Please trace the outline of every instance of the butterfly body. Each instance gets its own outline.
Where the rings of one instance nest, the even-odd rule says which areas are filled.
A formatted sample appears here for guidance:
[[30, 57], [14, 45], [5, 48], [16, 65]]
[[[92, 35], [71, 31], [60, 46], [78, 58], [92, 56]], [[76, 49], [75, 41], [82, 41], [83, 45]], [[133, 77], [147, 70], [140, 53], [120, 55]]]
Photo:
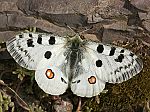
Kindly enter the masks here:
[[67, 49], [69, 49], [66, 57], [66, 62], [67, 60], [66, 67], [66, 74], [68, 74], [70, 82], [72, 79], [72, 78], [77, 76], [78, 75], [77, 71], [79, 68], [78, 64], [82, 61], [81, 60], [83, 53], [82, 55], [83, 51], [83, 48], [81, 47], [83, 43], [83, 42], [78, 35], [70, 39], [67, 43], [70, 43], [70, 47], [69, 45]]
[[71, 88], [74, 94], [84, 97], [90, 97], [98, 95], [105, 87], [105, 83], [108, 82], [115, 83], [119, 83], [127, 80], [141, 71], [143, 64], [141, 60], [135, 55], [130, 51], [120, 47], [116, 47], [107, 45], [103, 45], [102, 43], [84, 39], [81, 39], [80, 35], [76, 35], [72, 37], [61, 37], [53, 35], [47, 34], [38, 33], [34, 33], [28, 32], [30, 33], [23, 33], [18, 35], [13, 39], [7, 42], [7, 48], [10, 53], [17, 63], [24, 67], [28, 69], [35, 70], [35, 79], [40, 88], [45, 92], [54, 95], [59, 95], [64, 93], [67, 88]]

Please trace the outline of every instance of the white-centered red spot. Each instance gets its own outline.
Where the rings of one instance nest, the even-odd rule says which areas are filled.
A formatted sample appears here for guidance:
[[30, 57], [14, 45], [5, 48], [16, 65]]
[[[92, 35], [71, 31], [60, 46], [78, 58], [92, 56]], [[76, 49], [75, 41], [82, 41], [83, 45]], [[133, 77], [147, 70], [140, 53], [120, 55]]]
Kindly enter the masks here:
[[94, 76], [90, 76], [92, 77], [88, 78], [88, 82], [91, 84], [95, 84], [96, 82], [96, 77]]
[[45, 73], [45, 75], [46, 75], [48, 79], [50, 79], [54, 78], [54, 73], [51, 69], [47, 69]]

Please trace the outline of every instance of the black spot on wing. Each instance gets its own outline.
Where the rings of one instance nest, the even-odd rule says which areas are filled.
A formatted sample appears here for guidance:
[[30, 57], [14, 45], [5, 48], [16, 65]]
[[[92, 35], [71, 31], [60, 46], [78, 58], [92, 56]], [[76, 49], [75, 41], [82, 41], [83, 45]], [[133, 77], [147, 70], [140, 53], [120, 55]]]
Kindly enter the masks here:
[[44, 55], [46, 59], [49, 59], [51, 57], [52, 53], [50, 51], [46, 51]]
[[38, 35], [37, 43], [40, 44], [42, 44], [42, 35]]
[[20, 48], [20, 51], [23, 51], [23, 48]]
[[32, 34], [29, 33], [29, 37], [32, 37]]
[[131, 66], [130, 62], [128, 65], [129, 69]]
[[73, 84], [76, 83], [77, 83], [77, 84], [81, 82], [81, 80], [77, 80], [72, 82]]
[[25, 55], [29, 52], [26, 50], [24, 50]]
[[99, 67], [103, 66], [102, 65], [102, 61], [101, 60], [97, 60], [96, 62], [96, 66]]
[[23, 38], [23, 35], [21, 34], [20, 33], [19, 38]]
[[49, 44], [51, 45], [55, 44], [56, 41], [54, 36], [51, 36], [49, 40]]
[[111, 47], [111, 48], [109, 56], [113, 56], [115, 52], [116, 48], [115, 47]]
[[123, 68], [122, 65], [121, 67], [119, 67], [120, 72]]
[[124, 53], [124, 49], [123, 48], [120, 52], [120, 53]]
[[124, 69], [127, 69], [129, 67], [126, 65], [125, 64]]
[[80, 83], [80, 80], [77, 80], [77, 83]]
[[27, 42], [27, 46], [30, 47], [34, 47], [33, 42], [33, 40], [32, 39], [28, 39]]
[[135, 55], [132, 53], [128, 54], [132, 57]]
[[122, 54], [120, 54], [117, 59], [114, 60], [117, 62], [122, 62], [124, 58], [124, 55]]
[[117, 72], [120, 72], [117, 68], [114, 72], [114, 74], [117, 74]]
[[61, 81], [65, 83], [66, 84], [68, 83], [61, 77]]
[[97, 48], [97, 52], [100, 53], [102, 53], [104, 50], [104, 46], [100, 44], [99, 44]]

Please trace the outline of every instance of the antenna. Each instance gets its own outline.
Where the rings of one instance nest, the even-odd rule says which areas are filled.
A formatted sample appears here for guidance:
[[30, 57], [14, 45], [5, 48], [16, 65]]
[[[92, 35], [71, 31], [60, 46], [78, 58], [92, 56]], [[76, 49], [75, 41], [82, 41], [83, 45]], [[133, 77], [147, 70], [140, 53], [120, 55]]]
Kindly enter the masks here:
[[85, 32], [91, 29], [92, 27], [89, 28], [85, 27], [84, 28], [86, 29], [80, 32], [77, 32], [72, 29], [71, 27], [66, 24], [66, 25], [71, 31], [75, 33], [75, 35], [78, 35], [76, 34], [81, 35]]
[[65, 24], [67, 27], [68, 28], [73, 32], [76, 33], [69, 25]]

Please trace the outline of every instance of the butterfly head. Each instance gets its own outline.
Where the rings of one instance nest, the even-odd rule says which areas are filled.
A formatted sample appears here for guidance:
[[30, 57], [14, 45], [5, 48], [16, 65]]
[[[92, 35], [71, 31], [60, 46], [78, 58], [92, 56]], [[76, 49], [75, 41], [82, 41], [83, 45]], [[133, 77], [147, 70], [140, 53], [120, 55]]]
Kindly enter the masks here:
[[68, 39], [68, 43], [70, 43], [71, 48], [76, 49], [78, 49], [81, 44], [83, 41], [81, 38], [81, 37], [78, 33]]

